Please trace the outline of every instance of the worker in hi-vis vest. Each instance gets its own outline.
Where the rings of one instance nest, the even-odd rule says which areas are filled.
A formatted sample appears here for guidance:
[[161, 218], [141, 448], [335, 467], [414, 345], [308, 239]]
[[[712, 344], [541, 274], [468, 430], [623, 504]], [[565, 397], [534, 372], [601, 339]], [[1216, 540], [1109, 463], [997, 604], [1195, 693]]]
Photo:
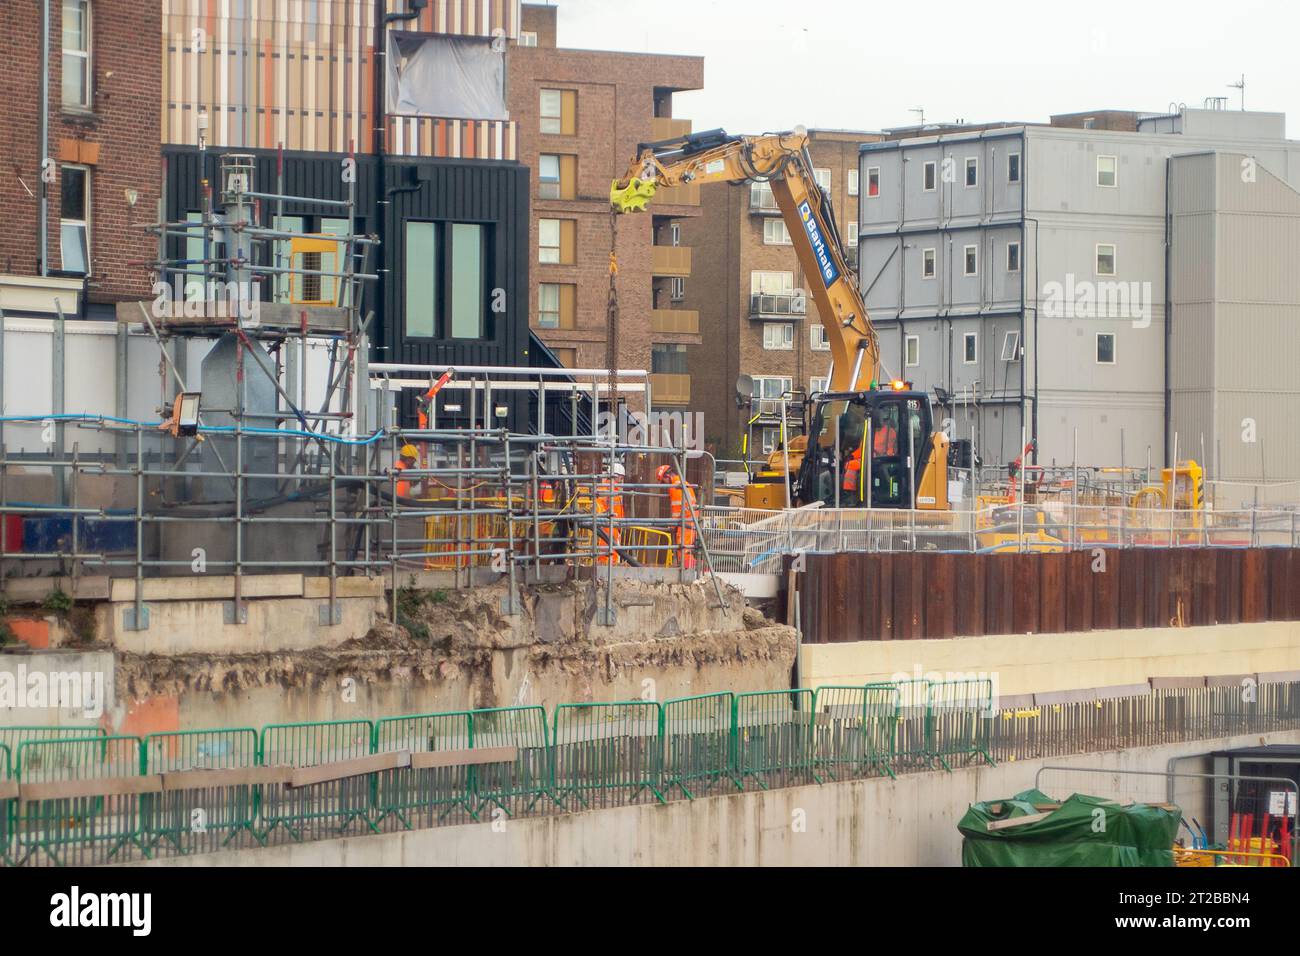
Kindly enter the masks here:
[[418, 459], [418, 451], [414, 445], [407, 443], [402, 446], [399, 452], [399, 459], [394, 468], [399, 474], [396, 484], [396, 495], [400, 498], [406, 498], [411, 497], [412, 483], [408, 478], [401, 477], [400, 473], [416, 467]]
[[[675, 535], [677, 543], [683, 554], [683, 566], [687, 568], [695, 568], [694, 547], [696, 530], [693, 518], [696, 501], [696, 497], [690, 485], [685, 483], [670, 463], [660, 466], [656, 471], [656, 477], [659, 482], [668, 485], [671, 515], [676, 525]], [[689, 507], [687, 503], [689, 495]]]

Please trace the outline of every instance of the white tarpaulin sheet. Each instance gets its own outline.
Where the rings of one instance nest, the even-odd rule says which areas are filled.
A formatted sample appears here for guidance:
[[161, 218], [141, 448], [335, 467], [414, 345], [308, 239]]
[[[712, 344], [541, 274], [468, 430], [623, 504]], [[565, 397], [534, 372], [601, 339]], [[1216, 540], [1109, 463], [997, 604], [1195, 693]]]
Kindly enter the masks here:
[[388, 54], [387, 111], [392, 114], [422, 115], [462, 119], [504, 120], [508, 118], [505, 100], [504, 73], [504, 53], [495, 51], [491, 39], [430, 36], [403, 36], [397, 33], [388, 33]]

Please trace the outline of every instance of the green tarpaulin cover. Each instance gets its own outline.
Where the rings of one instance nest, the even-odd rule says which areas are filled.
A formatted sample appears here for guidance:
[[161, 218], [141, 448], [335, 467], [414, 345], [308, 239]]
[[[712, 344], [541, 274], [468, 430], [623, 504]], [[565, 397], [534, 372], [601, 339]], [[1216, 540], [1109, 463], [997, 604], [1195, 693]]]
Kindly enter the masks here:
[[1040, 820], [1004, 829], [988, 830], [987, 823], [1041, 813], [1034, 805], [1055, 803], [1051, 798], [1033, 788], [1006, 800], [972, 804], [958, 825], [963, 837], [962, 866], [973, 867], [1142, 867], [1173, 866], [1172, 848], [1181, 816], [1179, 810], [1144, 804], [1119, 805], [1103, 798], [1074, 794]]

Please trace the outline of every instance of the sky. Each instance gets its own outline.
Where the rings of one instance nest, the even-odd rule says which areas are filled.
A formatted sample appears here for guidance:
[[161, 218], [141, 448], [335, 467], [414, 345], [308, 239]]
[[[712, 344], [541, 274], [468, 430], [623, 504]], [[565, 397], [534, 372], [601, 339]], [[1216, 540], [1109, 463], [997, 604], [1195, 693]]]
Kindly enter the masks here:
[[675, 95], [674, 115], [692, 119], [696, 131], [720, 126], [736, 134], [795, 127], [872, 130], [916, 124], [923, 109], [926, 122], [1046, 121], [1051, 114], [1113, 108], [1167, 113], [1172, 104], [1201, 107], [1207, 97], [1227, 97], [1226, 108], [1240, 109], [1243, 91], [1230, 87], [1244, 76], [1246, 108], [1288, 113], [1288, 137], [1300, 138], [1300, 73], [1296, 69], [1300, 6], [1295, 0], [1163, 3], [1152, 0], [1042, 0], [1038, 3], [931, 0], [887, 4], [841, 0], [681, 0], [657, 3], [628, 0], [558, 0], [560, 47], [704, 55], [705, 90]]

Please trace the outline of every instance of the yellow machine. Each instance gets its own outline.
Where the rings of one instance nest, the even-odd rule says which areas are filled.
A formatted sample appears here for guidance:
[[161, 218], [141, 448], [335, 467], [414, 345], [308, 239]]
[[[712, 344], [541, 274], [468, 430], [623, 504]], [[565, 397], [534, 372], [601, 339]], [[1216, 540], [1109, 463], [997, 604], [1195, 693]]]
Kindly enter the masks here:
[[1204, 471], [1196, 461], [1189, 460], [1178, 464], [1176, 468], [1164, 468], [1161, 472], [1161, 485], [1142, 488], [1132, 496], [1131, 507], [1152, 507], [1167, 508], [1172, 507], [1177, 510], [1202, 511], [1205, 505], [1204, 490]]
[[[817, 186], [805, 131], [738, 137], [714, 130], [641, 145], [625, 176], [611, 185], [612, 208], [621, 213], [644, 211], [658, 189], [688, 184], [768, 182], [807, 279], [831, 349], [830, 386], [813, 408], [804, 453], [796, 455], [791, 448], [789, 476], [793, 500], [800, 505], [818, 501], [842, 507], [911, 508], [948, 511], [948, 438], [934, 427], [930, 398], [902, 380], [879, 384], [879, 343], [836, 227], [829, 193]], [[768, 474], [746, 487], [746, 504], [752, 507], [784, 507], [785, 466], [783, 453], [769, 460], [779, 468], [777, 482]]]

